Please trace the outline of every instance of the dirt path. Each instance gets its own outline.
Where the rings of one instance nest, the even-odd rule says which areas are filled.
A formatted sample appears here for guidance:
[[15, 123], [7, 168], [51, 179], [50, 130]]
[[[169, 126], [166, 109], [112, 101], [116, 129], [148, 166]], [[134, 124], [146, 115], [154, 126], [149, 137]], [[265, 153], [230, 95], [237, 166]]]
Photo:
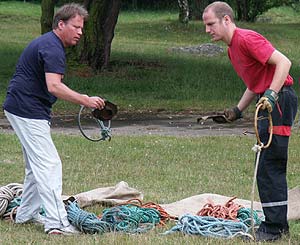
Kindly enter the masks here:
[[[168, 115], [164, 114], [144, 114], [119, 114], [111, 123], [112, 135], [155, 135], [178, 136], [208, 136], [231, 135], [253, 135], [253, 124], [252, 120], [246, 118], [230, 124], [218, 124], [210, 120], [208, 120], [202, 123], [197, 123], [197, 118], [200, 116], [187, 114]], [[54, 117], [52, 121], [52, 132], [65, 134], [80, 135], [77, 123], [77, 115], [70, 115], [68, 116], [64, 116]], [[0, 120], [0, 132], [13, 132], [9, 124], [5, 118], [1, 115]]]

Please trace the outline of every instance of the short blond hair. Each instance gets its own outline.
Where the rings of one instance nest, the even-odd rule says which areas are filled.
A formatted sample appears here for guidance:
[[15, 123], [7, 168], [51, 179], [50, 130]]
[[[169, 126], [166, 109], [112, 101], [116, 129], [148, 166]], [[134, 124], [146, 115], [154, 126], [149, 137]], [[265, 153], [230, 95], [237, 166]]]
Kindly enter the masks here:
[[218, 19], [222, 19], [225, 15], [229, 16], [232, 22], [234, 23], [234, 14], [232, 8], [225, 2], [217, 1], [210, 4], [204, 9], [203, 13], [207, 12], [208, 10], [212, 10], [215, 14]]

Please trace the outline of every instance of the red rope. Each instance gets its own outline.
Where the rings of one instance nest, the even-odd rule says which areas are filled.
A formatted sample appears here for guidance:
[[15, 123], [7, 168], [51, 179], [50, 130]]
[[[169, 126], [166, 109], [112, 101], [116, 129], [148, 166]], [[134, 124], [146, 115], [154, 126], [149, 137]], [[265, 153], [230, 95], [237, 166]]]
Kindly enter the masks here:
[[220, 218], [232, 220], [237, 220], [237, 218], [238, 210], [243, 207], [243, 206], [234, 203], [233, 200], [237, 198], [236, 197], [232, 197], [225, 205], [215, 205], [211, 202], [204, 205], [202, 209], [199, 211], [197, 213], [198, 216], [211, 216], [216, 218]]

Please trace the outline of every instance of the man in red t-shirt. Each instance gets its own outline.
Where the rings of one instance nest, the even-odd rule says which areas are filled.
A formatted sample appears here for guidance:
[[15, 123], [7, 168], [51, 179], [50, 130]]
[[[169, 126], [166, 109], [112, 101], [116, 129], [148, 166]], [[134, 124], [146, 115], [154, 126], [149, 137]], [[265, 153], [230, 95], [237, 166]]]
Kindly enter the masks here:
[[[228, 45], [228, 56], [237, 74], [244, 82], [247, 88], [236, 107], [225, 111], [225, 115], [230, 122], [234, 121], [242, 117], [242, 113], [249, 105], [253, 100], [258, 99], [257, 105], [262, 105], [260, 114], [267, 116], [269, 111], [272, 113], [273, 125], [273, 136], [271, 144], [268, 148], [262, 150], [261, 153], [258, 167], [257, 178], [258, 189], [265, 217], [265, 219], [257, 230], [255, 235], [257, 241], [273, 241], [281, 238], [282, 234], [287, 234], [289, 230], [287, 218], [288, 196], [288, 190], [286, 176], [287, 166], [288, 144], [291, 129], [297, 110], [297, 96], [292, 88], [293, 80], [289, 73], [291, 63], [289, 59], [273, 47], [271, 43], [261, 35], [253, 31], [239, 28], [235, 25], [232, 8], [227, 3], [218, 1], [211, 4], [206, 7], [203, 13], [203, 20], [206, 30], [211, 36], [213, 41], [222, 41]], [[259, 123], [259, 132], [260, 138], [263, 143], [267, 143], [269, 137], [267, 120], [261, 120]]]

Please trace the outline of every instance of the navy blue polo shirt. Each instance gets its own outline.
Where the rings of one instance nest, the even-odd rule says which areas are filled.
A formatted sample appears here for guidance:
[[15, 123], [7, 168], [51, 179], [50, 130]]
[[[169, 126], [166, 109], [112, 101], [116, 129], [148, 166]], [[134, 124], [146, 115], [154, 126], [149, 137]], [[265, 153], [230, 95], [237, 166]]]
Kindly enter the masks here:
[[18, 116], [31, 119], [43, 119], [50, 120], [51, 116], [50, 115], [52, 106], [57, 99], [55, 96], [49, 93], [47, 87], [45, 79], [45, 73], [51, 73], [64, 74], [66, 60], [64, 47], [60, 39], [51, 31], [35, 39], [25, 48], [18, 61], [15, 73], [9, 84], [6, 98], [3, 107], [6, 111]]

